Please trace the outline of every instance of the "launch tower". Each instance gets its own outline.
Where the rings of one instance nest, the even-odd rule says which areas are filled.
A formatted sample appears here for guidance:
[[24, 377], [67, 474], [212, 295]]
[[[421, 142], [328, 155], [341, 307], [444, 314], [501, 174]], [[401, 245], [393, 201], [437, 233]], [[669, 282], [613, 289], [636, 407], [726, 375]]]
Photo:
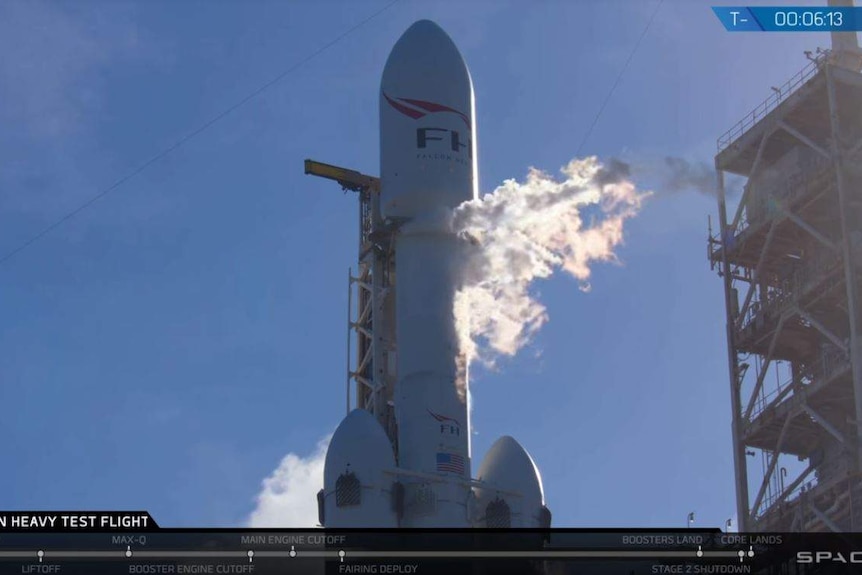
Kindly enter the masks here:
[[[862, 63], [855, 35], [833, 34], [833, 50], [809, 54], [807, 66], [719, 139], [715, 164], [718, 176], [720, 232], [709, 237], [709, 260], [724, 281], [738, 524], [740, 531], [862, 531], [862, 303], [859, 299], [862, 258], [862, 74]], [[745, 188], [734, 214], [729, 219], [725, 195], [725, 174], [746, 177]]]

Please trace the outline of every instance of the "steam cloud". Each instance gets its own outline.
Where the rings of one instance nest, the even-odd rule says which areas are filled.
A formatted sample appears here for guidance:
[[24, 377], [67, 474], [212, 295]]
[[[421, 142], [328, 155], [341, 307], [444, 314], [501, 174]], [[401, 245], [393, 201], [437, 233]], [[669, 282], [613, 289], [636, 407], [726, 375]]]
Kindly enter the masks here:
[[[633, 163], [632, 170], [639, 178], [655, 180], [657, 192], [664, 195], [681, 192], [696, 191], [708, 196], [715, 197], [718, 192], [716, 172], [713, 165], [702, 161], [694, 161], [679, 157], [667, 156], [661, 159], [653, 158]], [[727, 173], [725, 177], [725, 191], [727, 196], [735, 196], [740, 192], [745, 178]]]
[[323, 475], [326, 452], [331, 435], [319, 441], [315, 450], [309, 457], [301, 457], [291, 452], [283, 458], [278, 468], [263, 481], [261, 490], [257, 497], [257, 506], [247, 519], [247, 526], [255, 528], [284, 527], [311, 528], [318, 524], [317, 503], [316, 495], [323, 484]]
[[691, 162], [685, 159], [676, 157], [665, 157], [664, 166], [660, 168], [660, 173], [663, 177], [661, 189], [668, 192], [675, 192], [689, 190], [695, 190], [708, 195], [717, 195], [717, 182], [715, 168], [702, 162]]
[[[462, 351], [470, 361], [477, 360], [490, 365], [500, 355], [512, 356], [527, 343], [548, 319], [545, 307], [530, 294], [529, 287], [535, 279], [548, 277], [560, 269], [579, 280], [582, 291], [589, 291], [590, 265], [597, 261], [617, 261], [614, 250], [622, 242], [624, 222], [638, 213], [644, 200], [650, 194], [637, 192], [630, 179], [630, 166], [615, 158], [603, 165], [594, 157], [573, 160], [561, 169], [564, 179], [558, 181], [544, 172], [531, 168], [524, 183], [509, 179], [491, 193], [477, 200], [466, 202], [454, 210], [453, 223], [455, 231], [469, 240], [462, 268], [462, 285], [455, 299], [455, 318]], [[595, 214], [588, 223], [584, 222], [585, 209]]]

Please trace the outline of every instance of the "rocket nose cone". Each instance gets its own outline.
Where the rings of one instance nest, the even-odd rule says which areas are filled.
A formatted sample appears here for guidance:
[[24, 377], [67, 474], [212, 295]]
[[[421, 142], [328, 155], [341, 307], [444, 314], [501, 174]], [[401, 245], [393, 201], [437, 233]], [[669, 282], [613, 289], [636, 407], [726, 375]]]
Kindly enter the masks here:
[[452, 40], [442, 28], [430, 20], [419, 20], [409, 27], [395, 44], [387, 60], [383, 75], [382, 84], [384, 91], [410, 86], [424, 86], [436, 82], [455, 83], [472, 89], [466, 65], [459, 51]]
[[454, 208], [463, 202], [477, 197], [476, 170], [475, 105], [471, 78], [464, 60], [450, 37], [436, 24], [426, 19], [413, 24], [396, 43], [388, 58], [383, 72], [379, 97], [381, 161], [380, 173], [382, 210], [385, 216], [411, 218], [435, 208]]
[[427, 41], [437, 39], [437, 41], [451, 41], [445, 31], [439, 25], [432, 21], [427, 19], [423, 19], [415, 22], [402, 34], [401, 40], [410, 37], [420, 38]]

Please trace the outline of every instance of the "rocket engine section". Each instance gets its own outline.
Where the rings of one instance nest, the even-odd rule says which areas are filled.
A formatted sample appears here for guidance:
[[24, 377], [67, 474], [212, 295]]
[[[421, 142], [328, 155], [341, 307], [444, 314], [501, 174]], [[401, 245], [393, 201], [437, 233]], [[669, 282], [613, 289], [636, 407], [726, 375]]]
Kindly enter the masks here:
[[355, 408], [340, 424], [333, 435], [326, 456], [324, 467], [324, 488], [318, 495], [319, 523], [328, 528], [353, 527], [398, 527], [397, 515], [392, 505], [391, 492], [395, 477], [384, 472], [395, 469], [395, 459], [389, 439], [379, 423], [369, 411]]
[[480, 467], [477, 479], [482, 485], [474, 488], [476, 503], [474, 526], [484, 528], [550, 528], [551, 515], [544, 503], [543, 488], [540, 473], [530, 455], [516, 440], [509, 436], [503, 436], [494, 443], [487, 453]]

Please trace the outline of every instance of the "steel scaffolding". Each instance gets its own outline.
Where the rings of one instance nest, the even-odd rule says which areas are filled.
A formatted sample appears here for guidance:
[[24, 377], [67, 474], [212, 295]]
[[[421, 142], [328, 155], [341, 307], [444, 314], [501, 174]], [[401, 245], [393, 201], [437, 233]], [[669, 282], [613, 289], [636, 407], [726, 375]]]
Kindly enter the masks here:
[[[351, 383], [355, 384], [356, 407], [367, 410], [375, 416], [387, 433], [397, 458], [397, 426], [394, 414], [393, 392], [395, 383], [396, 347], [394, 314], [395, 296], [394, 243], [392, 239], [398, 223], [383, 221], [380, 208], [380, 179], [350, 169], [307, 159], [304, 173], [335, 181], [345, 190], [357, 192], [359, 196], [359, 249], [357, 274], [349, 273], [348, 294], [347, 369], [346, 404], [347, 414], [351, 411]], [[356, 356], [352, 357], [351, 345], [354, 338], [357, 344]], [[354, 285], [356, 289], [355, 307], [353, 302]]]
[[[862, 250], [862, 79], [855, 61], [849, 67], [846, 53], [824, 51], [812, 56], [810, 64], [719, 140], [715, 164], [718, 176], [719, 232], [709, 237], [709, 260], [724, 281], [738, 524], [741, 531], [862, 531], [862, 365], [859, 352], [862, 327], [858, 296]], [[725, 185], [726, 173], [746, 178], [743, 192], [732, 219], [728, 218]], [[762, 462], [759, 470], [747, 461], [759, 454]]]
[[[380, 422], [390, 439], [397, 458], [397, 426], [394, 413], [393, 395], [395, 383], [395, 324], [394, 320], [395, 286], [393, 228], [384, 225], [380, 212], [379, 184], [373, 187], [359, 189], [359, 242], [358, 273], [349, 277], [349, 287], [351, 295], [355, 284], [357, 297], [356, 310], [349, 309], [348, 350], [350, 345], [351, 335], [355, 336], [357, 347], [354, 367], [350, 367], [351, 359], [348, 352], [348, 382], [355, 381], [357, 407], [370, 411]], [[348, 384], [348, 413], [350, 410], [350, 393]]]

